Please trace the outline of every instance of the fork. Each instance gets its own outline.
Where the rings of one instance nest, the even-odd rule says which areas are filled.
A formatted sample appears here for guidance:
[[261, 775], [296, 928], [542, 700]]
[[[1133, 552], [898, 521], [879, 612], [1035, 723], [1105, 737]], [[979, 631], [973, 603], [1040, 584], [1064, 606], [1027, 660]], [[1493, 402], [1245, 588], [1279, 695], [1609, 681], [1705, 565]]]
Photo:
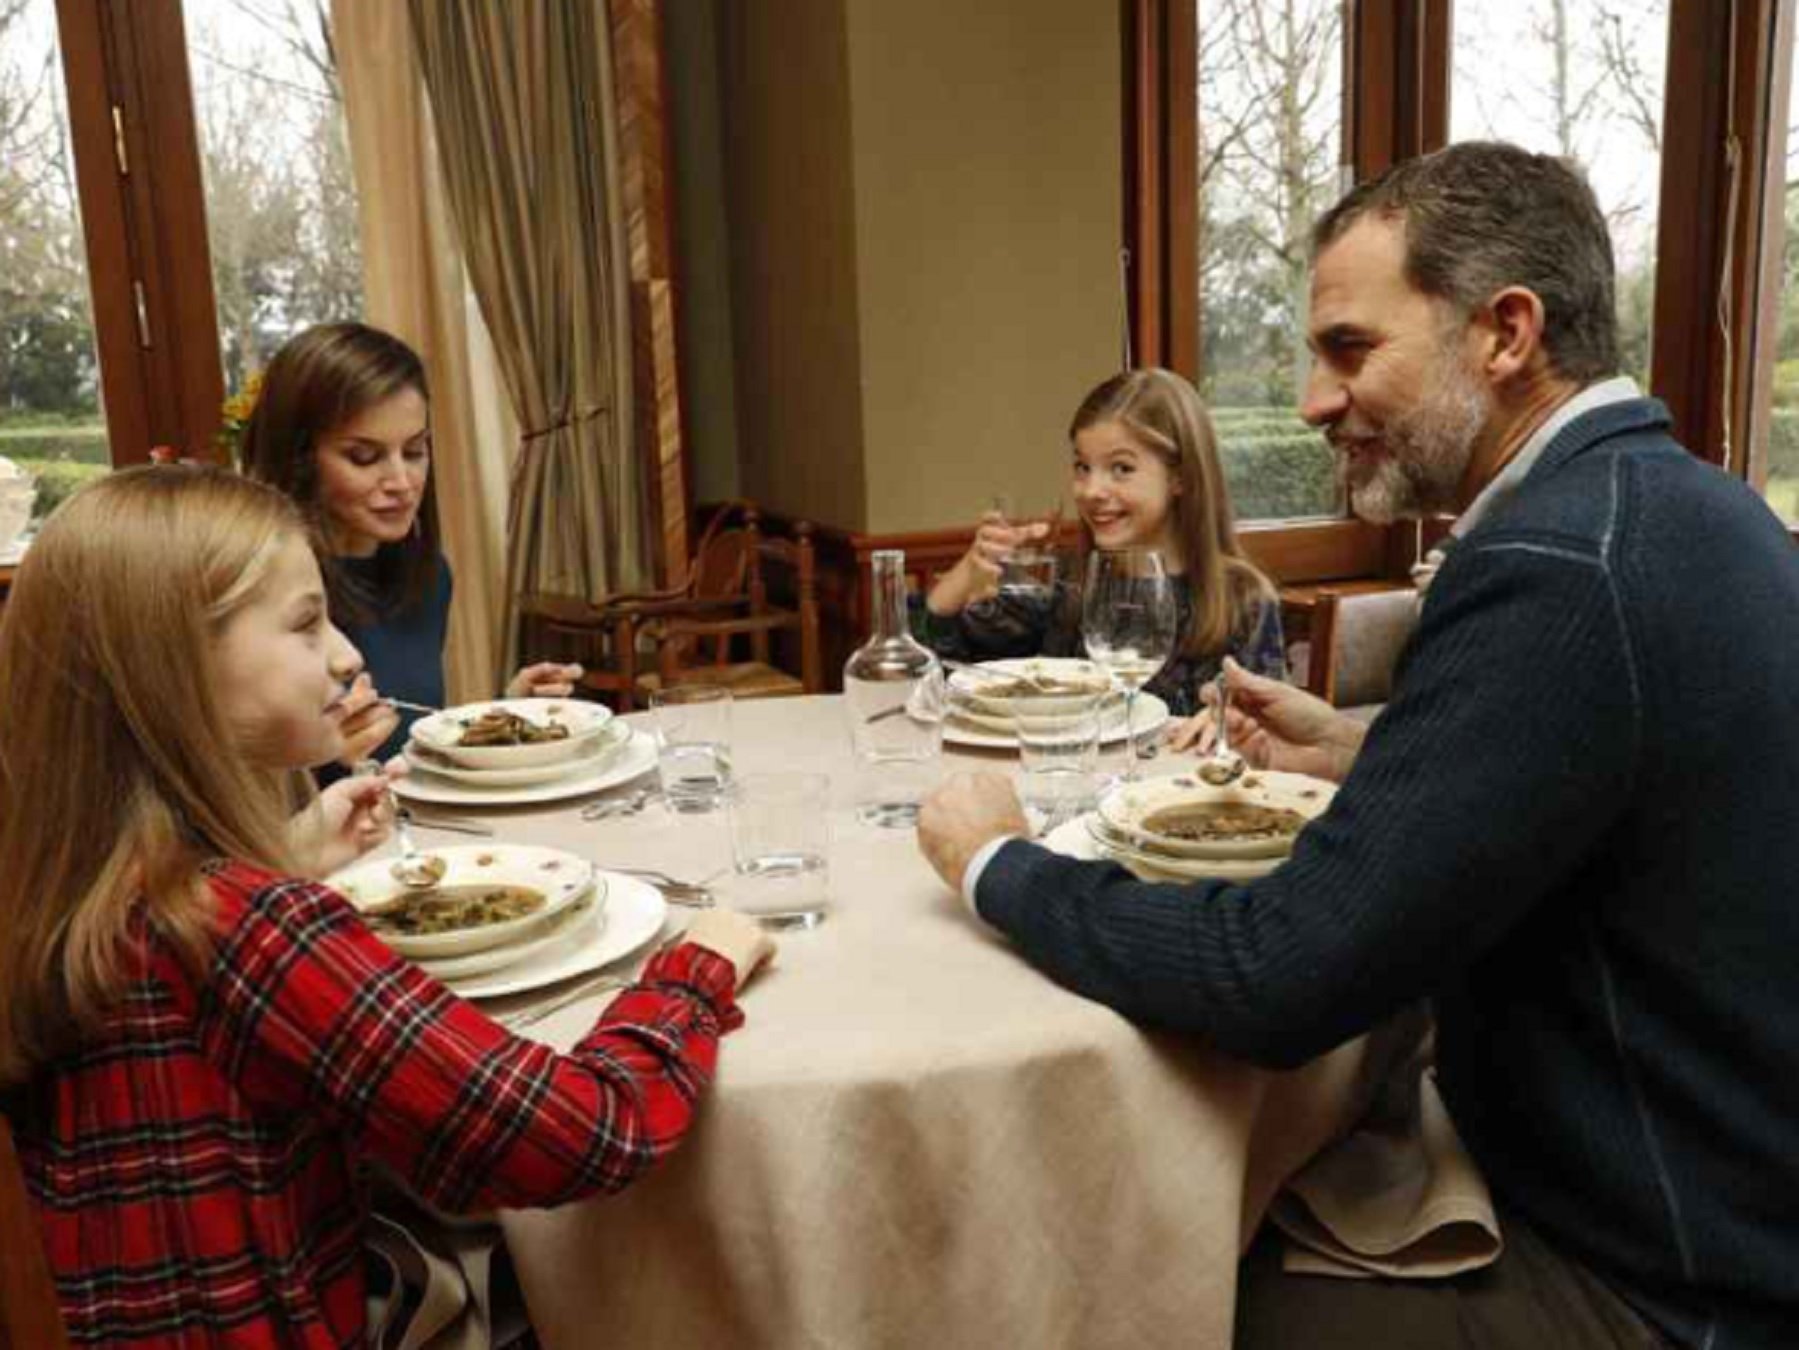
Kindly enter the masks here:
[[535, 1005], [494, 1019], [509, 1029], [518, 1029], [535, 1024], [591, 994], [613, 989], [627, 988], [633, 981], [617, 974], [606, 974], [579, 983], [545, 1003]]
[[708, 908], [716, 906], [716, 897], [707, 883], [720, 873], [714, 873], [699, 882], [684, 881], [654, 869], [621, 866], [603, 865], [602, 869], [642, 879], [656, 888], [669, 903], [695, 908]]

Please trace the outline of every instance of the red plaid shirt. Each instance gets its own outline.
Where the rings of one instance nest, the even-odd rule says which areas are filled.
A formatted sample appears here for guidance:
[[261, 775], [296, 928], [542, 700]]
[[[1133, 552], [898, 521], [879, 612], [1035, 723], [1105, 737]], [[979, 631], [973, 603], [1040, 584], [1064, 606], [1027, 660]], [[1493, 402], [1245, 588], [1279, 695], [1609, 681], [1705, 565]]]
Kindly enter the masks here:
[[160, 940], [145, 942], [140, 967], [99, 1037], [8, 1102], [72, 1341], [150, 1346], [361, 1346], [366, 1323], [359, 1247], [366, 1205], [356, 1156], [379, 1158], [440, 1208], [547, 1206], [623, 1186], [681, 1139], [714, 1068], [719, 1034], [741, 1023], [730, 962], [690, 944], [658, 956], [568, 1057], [511, 1035], [372, 937], [346, 901], [326, 888], [228, 864], [212, 875], [219, 945], [205, 980], [196, 983]]

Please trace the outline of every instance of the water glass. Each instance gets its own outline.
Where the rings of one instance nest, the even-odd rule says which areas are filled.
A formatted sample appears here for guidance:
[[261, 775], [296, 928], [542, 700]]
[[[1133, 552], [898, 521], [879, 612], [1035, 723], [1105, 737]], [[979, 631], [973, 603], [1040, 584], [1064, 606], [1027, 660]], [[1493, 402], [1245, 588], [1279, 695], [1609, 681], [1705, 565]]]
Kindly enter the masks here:
[[727, 689], [700, 685], [679, 685], [651, 692], [650, 703], [657, 746], [660, 783], [668, 808], [681, 813], [709, 812], [720, 808], [730, 796], [732, 784], [731, 737], [731, 694]]
[[1020, 794], [1039, 831], [1047, 831], [1095, 807], [1098, 795], [1097, 767], [1102, 714], [1108, 695], [1096, 693], [1071, 695], [1015, 696], [1011, 705], [1021, 762]]
[[731, 906], [771, 928], [809, 928], [821, 923], [829, 907], [828, 864], [830, 837], [829, 811], [830, 781], [826, 774], [776, 772], [745, 775], [738, 782], [729, 807], [734, 874], [730, 889]]
[[1038, 548], [1022, 548], [1013, 551], [1002, 564], [998, 587], [1001, 594], [1036, 597], [1045, 596], [1053, 589], [1058, 576], [1059, 560], [1054, 552]]

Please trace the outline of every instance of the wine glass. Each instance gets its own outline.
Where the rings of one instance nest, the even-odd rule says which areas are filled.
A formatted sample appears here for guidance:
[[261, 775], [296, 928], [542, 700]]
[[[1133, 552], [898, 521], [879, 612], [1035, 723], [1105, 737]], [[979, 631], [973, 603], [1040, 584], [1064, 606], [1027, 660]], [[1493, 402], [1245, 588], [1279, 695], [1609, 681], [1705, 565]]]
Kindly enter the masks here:
[[1138, 692], [1172, 655], [1179, 620], [1173, 584], [1160, 553], [1149, 549], [1097, 551], [1090, 556], [1083, 600], [1083, 642], [1090, 658], [1109, 672], [1114, 682], [1125, 690], [1127, 782], [1140, 776], [1135, 749], [1134, 704]]

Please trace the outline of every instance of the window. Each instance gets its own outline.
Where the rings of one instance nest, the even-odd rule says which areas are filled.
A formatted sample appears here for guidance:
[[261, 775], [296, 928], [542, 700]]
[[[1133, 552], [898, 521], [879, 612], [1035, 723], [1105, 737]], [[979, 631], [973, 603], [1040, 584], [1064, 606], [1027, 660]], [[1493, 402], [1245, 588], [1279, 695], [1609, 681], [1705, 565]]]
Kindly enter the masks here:
[[106, 470], [110, 461], [100, 393], [93, 324], [53, 0], [0, 0], [0, 452], [39, 480], [35, 516], [40, 517], [82, 481]]
[[[1625, 367], [1670, 407], [1676, 437], [1695, 454], [1760, 484], [1789, 520], [1799, 513], [1799, 316], [1787, 279], [1799, 271], [1799, 245], [1780, 253], [1782, 218], [1799, 227], [1799, 151], [1786, 158], [1793, 5], [1673, 4], [1668, 0], [1524, 0], [1510, 7], [1459, 0], [1342, 0], [1340, 127], [1349, 174], [1358, 180], [1459, 137], [1498, 136], [1581, 161], [1611, 221], [1620, 271], [1619, 304]], [[1278, 255], [1272, 233], [1246, 243], [1241, 222], [1280, 207], [1279, 178], [1265, 165], [1260, 187], [1240, 187], [1216, 152], [1243, 106], [1255, 106], [1237, 36], [1252, 19], [1278, 38], [1331, 18], [1309, 0], [1125, 0], [1127, 73], [1125, 206], [1132, 323], [1138, 362], [1168, 364], [1193, 376], [1221, 407], [1220, 429], [1229, 427], [1246, 386], [1270, 383], [1271, 346], [1244, 339], [1260, 316], [1272, 332], [1297, 317], [1267, 260]], [[1291, 517], [1249, 530], [1256, 556], [1284, 583], [1379, 575], [1402, 579], [1417, 547], [1417, 531]], [[1328, 134], [1324, 90], [1296, 77], [1269, 120], [1302, 108], [1313, 138]], [[1239, 293], [1259, 282], [1261, 315]], [[1259, 143], [1278, 141], [1278, 126], [1262, 123]], [[1259, 490], [1248, 481], [1237, 489], [1248, 506]]]
[[1453, 22], [1453, 75], [1450, 106], [1451, 140], [1502, 139], [1578, 163], [1587, 175], [1610, 226], [1617, 268], [1617, 301], [1623, 369], [1646, 387], [1650, 382], [1656, 243], [1668, 22], [1668, 0], [1528, 0], [1504, 6], [1457, 0]]
[[1309, 285], [1309, 237], [1315, 217], [1338, 196], [1344, 159], [1342, 115], [1343, 33], [1341, 0], [1230, 0], [1204, 8], [1198, 33], [1198, 339], [1200, 388], [1212, 409], [1233, 504], [1240, 520], [1340, 516], [1342, 505], [1329, 448], [1296, 414], [1310, 362], [1305, 340]]
[[325, 0], [184, 0], [188, 49], [205, 182], [207, 226], [225, 387], [237, 391], [292, 333], [317, 322], [357, 318], [363, 311], [356, 203], [342, 103]]

